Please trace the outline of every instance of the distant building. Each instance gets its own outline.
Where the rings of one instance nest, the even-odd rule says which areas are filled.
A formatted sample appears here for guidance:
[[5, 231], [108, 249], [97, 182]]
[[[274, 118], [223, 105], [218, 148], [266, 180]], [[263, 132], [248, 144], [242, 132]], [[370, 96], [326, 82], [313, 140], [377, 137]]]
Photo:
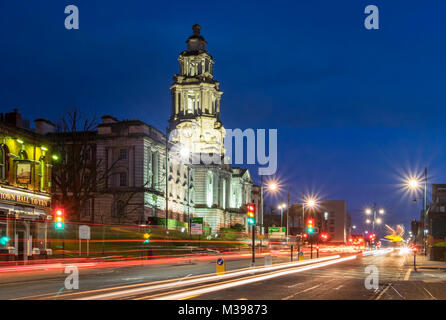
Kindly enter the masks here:
[[418, 232], [422, 234], [423, 230], [427, 228], [429, 236], [432, 236], [433, 240], [439, 240], [444, 241], [446, 238], [446, 184], [432, 184], [432, 202], [428, 208], [428, 223], [426, 228], [423, 228]]
[[18, 260], [26, 260], [31, 256], [46, 252], [47, 247], [47, 237], [46, 228], [51, 217], [51, 200], [50, 196], [51, 182], [51, 160], [50, 147], [46, 138], [42, 134], [44, 126], [53, 124], [42, 119], [35, 120], [37, 130], [30, 130], [29, 122], [24, 122], [18, 110], [0, 115], [0, 242], [0, 258], [4, 258], [11, 254]]
[[[320, 201], [317, 208], [313, 209], [305, 207], [304, 213], [303, 212], [302, 204], [295, 204], [291, 205], [289, 215], [290, 224], [289, 229], [291, 235], [296, 235], [305, 232], [305, 223], [310, 216], [314, 220], [314, 226], [318, 228], [320, 232], [324, 232], [328, 233], [330, 242], [345, 243], [349, 234], [351, 233], [351, 218], [347, 211], [345, 200], [326, 200]], [[305, 216], [306, 217], [302, 218], [304, 214]]]

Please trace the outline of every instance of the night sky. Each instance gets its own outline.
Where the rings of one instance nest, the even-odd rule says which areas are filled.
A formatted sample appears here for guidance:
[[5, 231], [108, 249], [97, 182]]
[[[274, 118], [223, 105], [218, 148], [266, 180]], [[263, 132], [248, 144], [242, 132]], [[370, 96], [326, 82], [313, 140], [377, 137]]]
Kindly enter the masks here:
[[[198, 22], [216, 63], [214, 76], [222, 85], [222, 120], [226, 128], [278, 128], [279, 169], [276, 178], [281, 180], [283, 190], [290, 186], [292, 202], [300, 200], [302, 191], [318, 193], [322, 199], [346, 200], [355, 225], [363, 226], [365, 208], [375, 203], [387, 211], [384, 220], [387, 224], [407, 223], [414, 217], [419, 217], [421, 202], [416, 203], [398, 185], [404, 172], [420, 172], [428, 165], [430, 183], [446, 183], [445, 119], [446, 31], [444, 1], [361, 1], [196, 1], [61, 1], [30, 1], [2, 0], [0, 4], [1, 64], [0, 81], [1, 113], [17, 107], [24, 117], [31, 120], [42, 117], [55, 121], [75, 106], [88, 116], [111, 114], [121, 119], [140, 119], [164, 131], [170, 114], [170, 87], [173, 74], [178, 72], [177, 55], [186, 48], [185, 40], [192, 34], [191, 26]], [[364, 10], [367, 4], [378, 5], [380, 12], [380, 30], [364, 29]], [[66, 30], [64, 8], [70, 4], [78, 5], [80, 13], [80, 30]], [[285, 193], [269, 202], [275, 204], [286, 197]], [[253, 179], [258, 182], [258, 176], [253, 169]]]

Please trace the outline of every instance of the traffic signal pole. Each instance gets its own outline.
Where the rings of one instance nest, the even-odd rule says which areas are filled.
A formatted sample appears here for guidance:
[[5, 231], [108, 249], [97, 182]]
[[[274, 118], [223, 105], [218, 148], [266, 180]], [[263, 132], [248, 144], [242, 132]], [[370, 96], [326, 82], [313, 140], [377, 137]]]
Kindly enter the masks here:
[[313, 257], [313, 236], [311, 236], [310, 243], [310, 259], [314, 258]]
[[255, 225], [253, 225], [252, 228], [252, 262], [254, 265], [255, 261]]

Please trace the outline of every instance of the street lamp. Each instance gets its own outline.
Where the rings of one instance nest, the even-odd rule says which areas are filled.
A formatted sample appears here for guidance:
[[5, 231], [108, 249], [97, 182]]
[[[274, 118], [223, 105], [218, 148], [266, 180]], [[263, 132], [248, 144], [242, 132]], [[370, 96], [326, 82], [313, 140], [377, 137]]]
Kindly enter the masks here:
[[[365, 211], [366, 215], [370, 215], [373, 214], [373, 218], [372, 220], [368, 219], [366, 221], [367, 224], [370, 224], [371, 221], [372, 225], [372, 231], [374, 234], [375, 230], [375, 224], [380, 224], [382, 223], [382, 219], [377, 217], [376, 203], [374, 203], [373, 208], [374, 209], [367, 208]], [[386, 212], [382, 208], [378, 210], [378, 213], [382, 215]]]
[[[417, 193], [420, 188], [421, 190], [423, 182], [423, 208], [421, 220], [423, 221], [424, 229], [421, 238], [424, 244], [424, 254], [427, 255], [426, 244], [427, 246], [426, 235], [426, 230], [429, 230], [428, 222], [427, 215], [428, 217], [427, 202], [427, 186], [428, 182], [427, 177], [427, 166], [424, 169], [424, 181], [422, 181], [420, 175], [416, 176], [412, 175], [405, 178], [405, 182], [406, 188], [413, 192]], [[413, 201], [416, 202], [416, 199]]]
[[264, 218], [263, 220], [264, 212], [264, 189], [266, 186], [266, 190], [271, 192], [273, 193], [277, 192], [279, 188], [278, 183], [274, 181], [270, 181], [265, 184], [267, 185], [264, 185], [263, 180], [263, 175], [260, 176], [261, 181], [260, 186], [260, 217], [259, 221], [260, 229], [260, 233], [263, 234], [264, 232]]
[[288, 207], [287, 206], [285, 203], [283, 203], [279, 205], [278, 208], [280, 211], [281, 209], [281, 229], [283, 226], [283, 209]]
[[[302, 207], [302, 225], [304, 225], [305, 217], [305, 206], [306, 206], [311, 209], [315, 208], [316, 207], [318, 203], [318, 199], [314, 198], [315, 197], [308, 196], [306, 197], [303, 192], [302, 194], [303, 198]], [[303, 227], [302, 229], [302, 234], [303, 232]]]

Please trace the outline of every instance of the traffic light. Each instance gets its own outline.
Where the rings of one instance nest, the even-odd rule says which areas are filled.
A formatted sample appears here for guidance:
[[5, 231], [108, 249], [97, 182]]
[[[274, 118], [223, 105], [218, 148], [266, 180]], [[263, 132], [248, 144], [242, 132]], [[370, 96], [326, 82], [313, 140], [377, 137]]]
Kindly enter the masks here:
[[328, 234], [326, 233], [321, 233], [320, 237], [322, 241], [327, 241], [328, 239]]
[[255, 204], [250, 203], [246, 205], [247, 214], [248, 218], [247, 221], [249, 225], [253, 225], [253, 227], [256, 223], [255, 214], [255, 208], [256, 208]]
[[418, 234], [418, 230], [419, 224], [416, 220], [415, 218], [411, 223], [411, 228], [412, 234], [416, 237]]
[[60, 230], [64, 229], [64, 216], [65, 214], [64, 209], [60, 208], [56, 208], [55, 211], [54, 215], [55, 221], [55, 229]]
[[315, 229], [314, 228], [314, 223], [313, 219], [308, 219], [307, 222], [307, 226], [306, 230], [308, 234], [310, 234], [314, 233]]
[[148, 228], [146, 232], [145, 234], [144, 232], [143, 238], [146, 239], [142, 242], [144, 243], [148, 243], [150, 242], [149, 239], [151, 237], [151, 233], [152, 221], [157, 217], [148, 217], [147, 219], [147, 223], [146, 223]]
[[143, 238], [146, 239], [142, 242], [144, 243], [148, 243], [150, 242], [149, 239], [151, 235], [149, 234], [151, 233], [146, 232], [145, 234], [144, 232]]

